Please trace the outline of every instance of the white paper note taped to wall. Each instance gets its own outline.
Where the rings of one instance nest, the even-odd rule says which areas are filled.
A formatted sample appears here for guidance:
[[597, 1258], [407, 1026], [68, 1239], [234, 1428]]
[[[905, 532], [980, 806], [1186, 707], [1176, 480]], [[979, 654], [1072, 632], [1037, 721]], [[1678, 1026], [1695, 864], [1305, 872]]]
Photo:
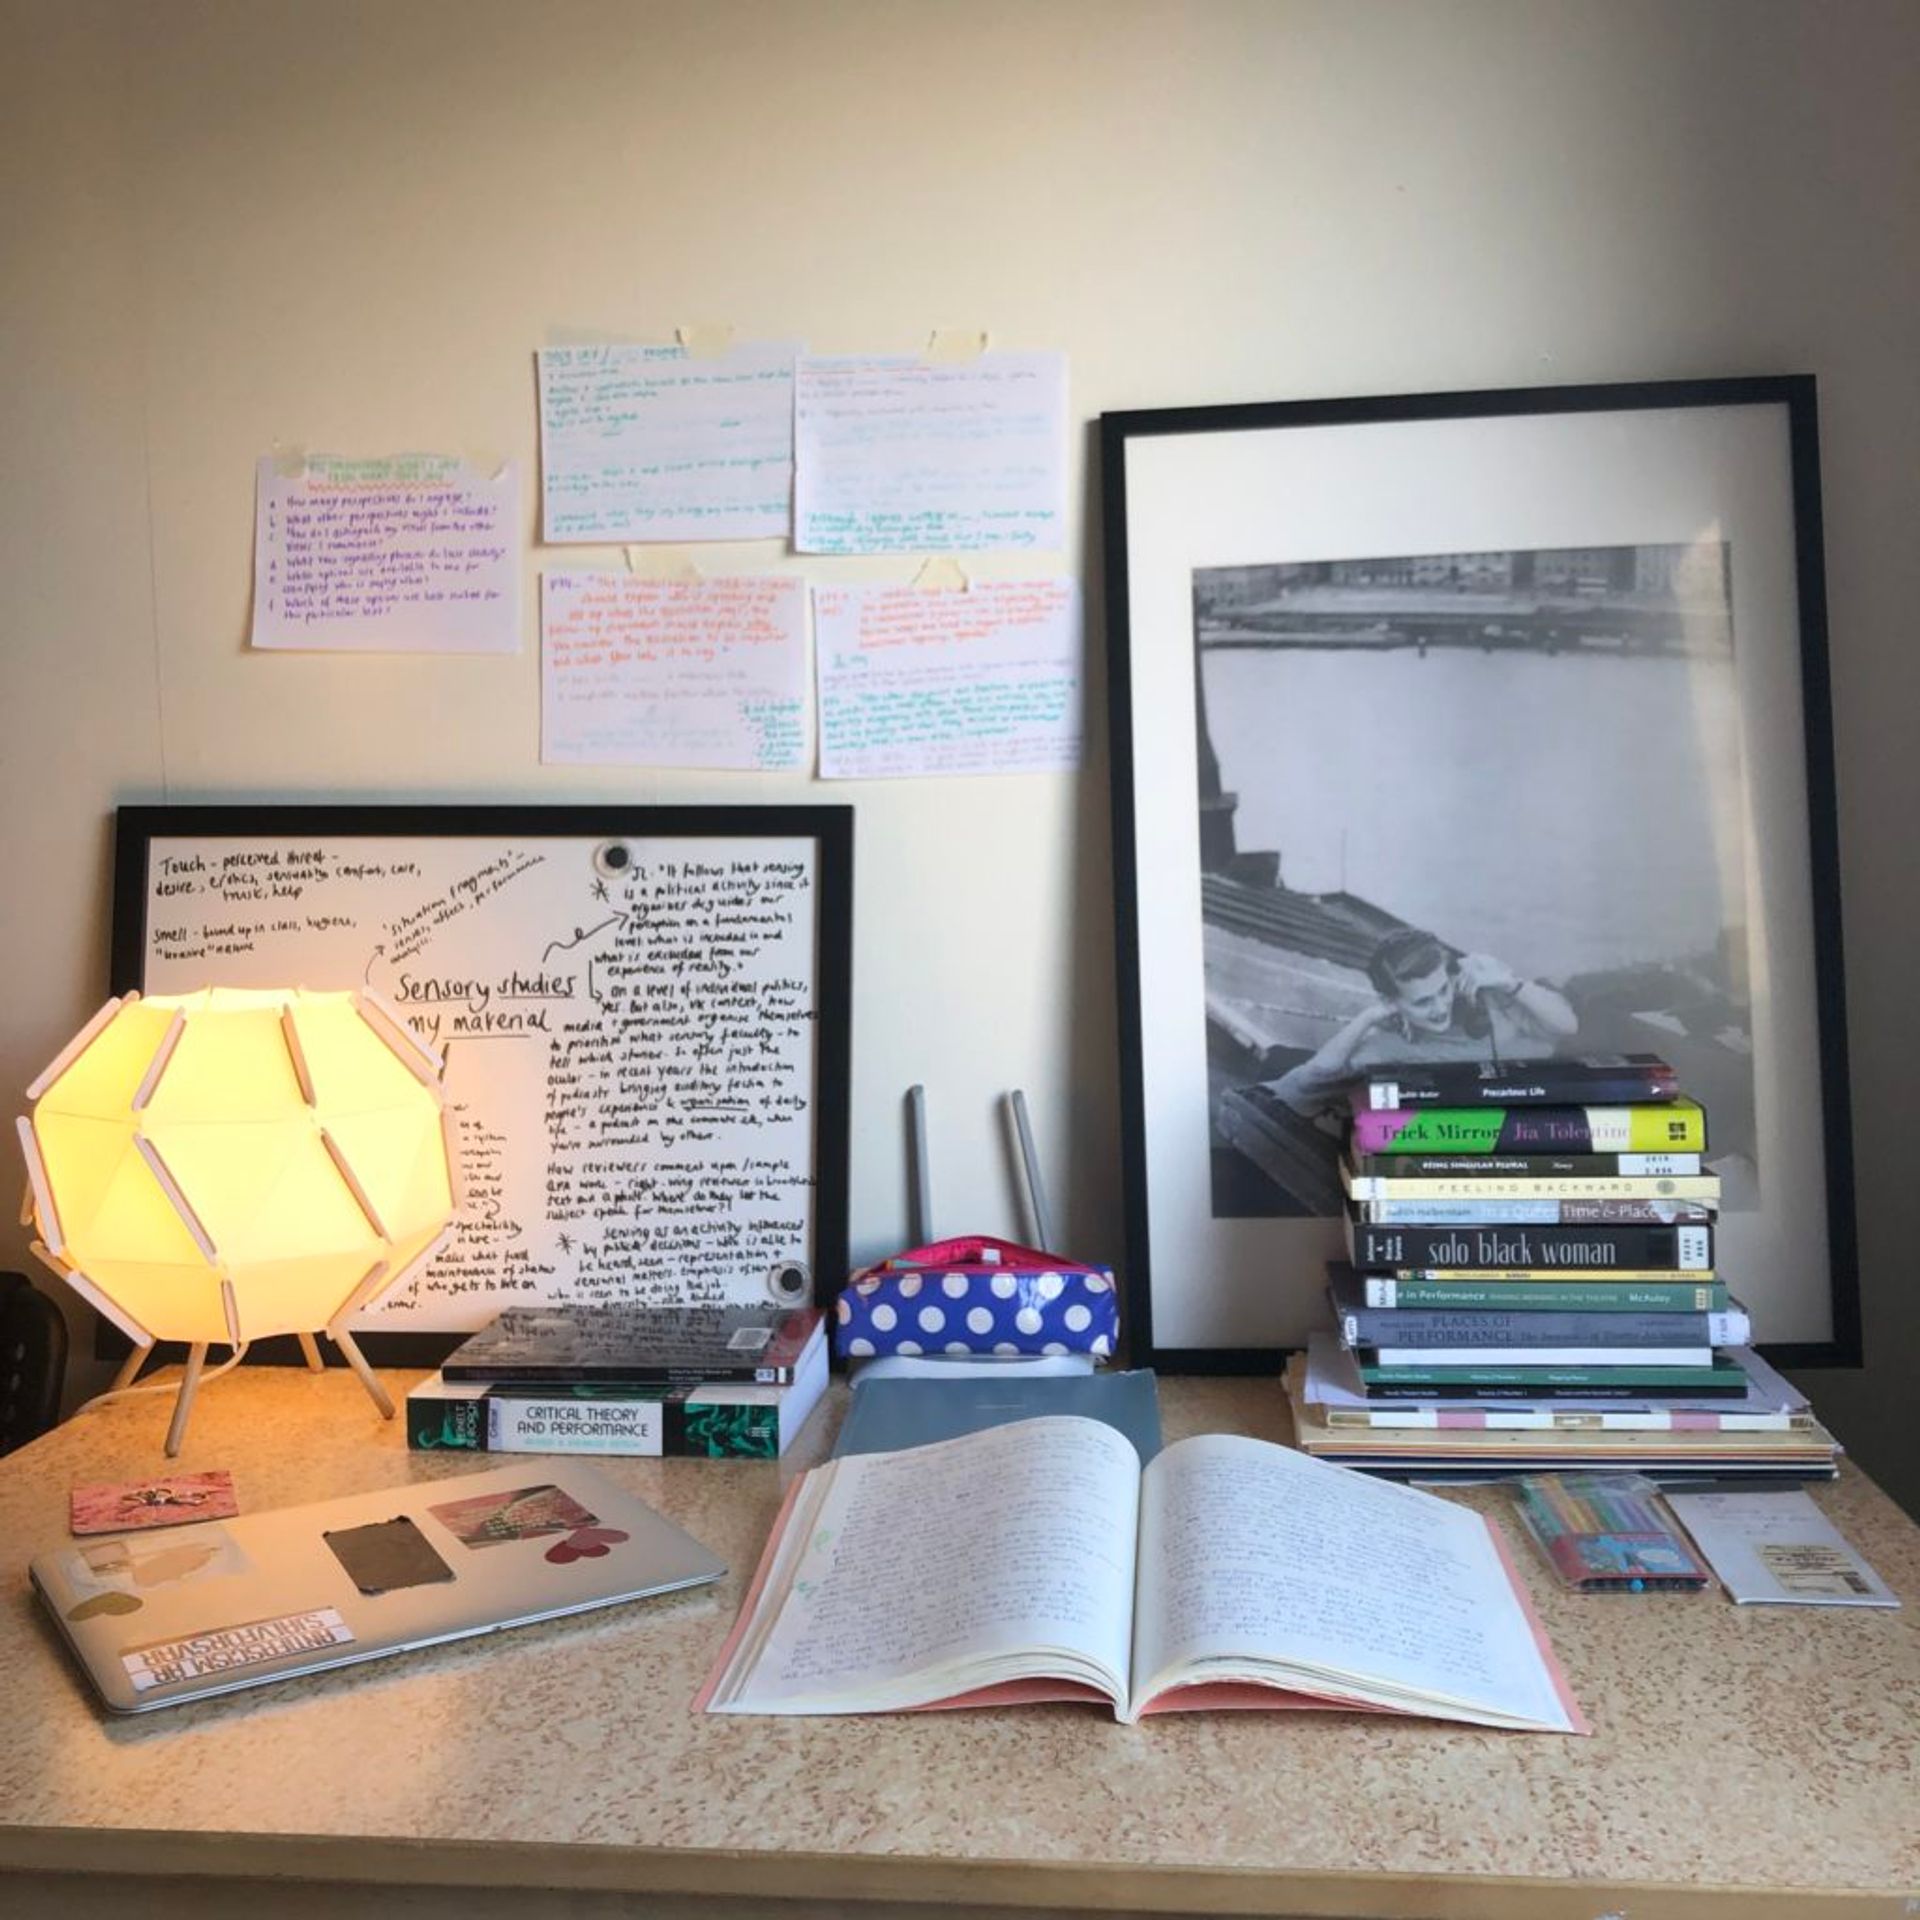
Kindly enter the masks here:
[[979, 583], [963, 594], [904, 588], [817, 587], [814, 596], [820, 706], [820, 773], [823, 778], [896, 777], [1072, 770], [1080, 763], [1083, 731], [1082, 638], [1077, 586], [1069, 579]]
[[264, 456], [257, 462], [253, 647], [273, 649], [513, 653], [519, 650], [521, 536], [518, 473], [510, 463], [490, 477], [453, 455], [399, 455], [362, 459], [310, 454], [300, 461]]
[[610, 344], [549, 348], [538, 353], [545, 540], [551, 543], [716, 541], [785, 537], [792, 523], [794, 342], [752, 342], [711, 357], [695, 357], [683, 347]]
[[549, 571], [542, 576], [542, 758], [546, 762], [772, 770], [804, 767], [806, 757], [805, 583], [797, 577], [742, 577], [690, 580], [650, 578], [604, 571]]
[[806, 356], [798, 363], [795, 394], [795, 545], [802, 552], [837, 553], [1060, 548], [1065, 534], [1066, 362], [1061, 353], [988, 353], [962, 363], [936, 363], [909, 356]]

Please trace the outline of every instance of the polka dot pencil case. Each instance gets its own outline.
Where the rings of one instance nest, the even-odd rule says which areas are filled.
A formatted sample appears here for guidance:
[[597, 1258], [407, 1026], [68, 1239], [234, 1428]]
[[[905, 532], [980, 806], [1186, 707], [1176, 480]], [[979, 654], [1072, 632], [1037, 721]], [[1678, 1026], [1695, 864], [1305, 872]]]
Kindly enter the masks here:
[[886, 1354], [1112, 1354], [1118, 1341], [1118, 1305], [1113, 1272], [993, 1238], [968, 1236], [913, 1249], [856, 1272], [835, 1305], [835, 1347], [844, 1359]]

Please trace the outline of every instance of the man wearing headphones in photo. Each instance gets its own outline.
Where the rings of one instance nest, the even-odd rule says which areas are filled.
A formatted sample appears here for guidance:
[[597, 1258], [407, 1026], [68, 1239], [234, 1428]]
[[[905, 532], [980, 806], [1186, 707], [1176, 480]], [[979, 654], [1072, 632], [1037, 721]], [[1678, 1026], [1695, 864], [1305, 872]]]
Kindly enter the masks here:
[[1374, 1067], [1445, 1060], [1501, 1061], [1548, 1057], [1577, 1031], [1578, 1020], [1566, 998], [1548, 985], [1522, 979], [1501, 961], [1484, 954], [1456, 955], [1429, 932], [1403, 927], [1384, 936], [1369, 956], [1366, 971], [1378, 999], [1348, 1021], [1309, 1058], [1270, 1084], [1276, 1097], [1310, 1117], [1341, 1096], [1356, 1078]]

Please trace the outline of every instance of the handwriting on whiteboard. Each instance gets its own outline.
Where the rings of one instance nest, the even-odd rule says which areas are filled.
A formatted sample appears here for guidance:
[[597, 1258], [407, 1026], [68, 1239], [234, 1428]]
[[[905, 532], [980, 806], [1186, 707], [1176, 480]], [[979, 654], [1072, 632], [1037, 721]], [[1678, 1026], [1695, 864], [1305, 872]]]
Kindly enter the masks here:
[[690, 837], [625, 842], [626, 867], [608, 873], [593, 841], [364, 837], [309, 844], [241, 839], [155, 841], [149, 873], [147, 987], [160, 992], [208, 984], [372, 986], [446, 1057], [445, 1086], [462, 1160], [462, 1202], [452, 1242], [425, 1273], [360, 1318], [363, 1328], [473, 1329], [515, 1300], [718, 1304], [762, 1298], [767, 1269], [810, 1250], [813, 1211], [815, 854], [810, 841]]
[[550, 542], [669, 542], [755, 539], [784, 536], [790, 528], [793, 461], [793, 369], [799, 346], [791, 341], [739, 344], [718, 357], [695, 359], [679, 347], [614, 344], [546, 349], [537, 355], [541, 418], [544, 538]]
[[845, 553], [1060, 548], [1065, 527], [1066, 360], [1060, 353], [994, 354], [955, 365], [898, 356], [803, 356], [797, 366], [795, 392], [795, 546], [800, 552]]
[[815, 604], [823, 778], [892, 777], [1074, 769], [1080, 762], [1083, 732], [1082, 648], [1077, 588], [1067, 579], [981, 583], [963, 593], [899, 588], [818, 587]]
[[549, 762], [774, 770], [799, 768], [806, 762], [806, 650], [804, 583], [798, 578], [731, 577], [692, 581], [653, 580], [613, 572], [548, 572], [542, 578], [542, 759]]
[[256, 648], [510, 653], [519, 650], [519, 480], [511, 464], [489, 478], [453, 456], [391, 456], [358, 461], [311, 454], [293, 463], [266, 456], [257, 463], [255, 569], [252, 643]]

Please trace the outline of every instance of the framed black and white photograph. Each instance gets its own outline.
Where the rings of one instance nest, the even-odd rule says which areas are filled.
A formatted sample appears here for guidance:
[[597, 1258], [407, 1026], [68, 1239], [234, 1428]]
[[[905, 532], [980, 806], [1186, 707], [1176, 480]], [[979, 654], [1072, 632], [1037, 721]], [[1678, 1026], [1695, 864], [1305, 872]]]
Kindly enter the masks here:
[[1130, 1315], [1135, 1353], [1165, 1368], [1263, 1367], [1325, 1320], [1325, 1262], [1340, 1251], [1340, 1146], [1355, 1081], [1407, 1061], [1513, 1062], [1599, 1053], [1658, 1053], [1707, 1113], [1708, 1167], [1721, 1178], [1719, 1265], [1776, 1360], [1857, 1365], [1859, 1344], [1813, 381], [1799, 377], [1311, 402], [1108, 415], [1103, 425]]

